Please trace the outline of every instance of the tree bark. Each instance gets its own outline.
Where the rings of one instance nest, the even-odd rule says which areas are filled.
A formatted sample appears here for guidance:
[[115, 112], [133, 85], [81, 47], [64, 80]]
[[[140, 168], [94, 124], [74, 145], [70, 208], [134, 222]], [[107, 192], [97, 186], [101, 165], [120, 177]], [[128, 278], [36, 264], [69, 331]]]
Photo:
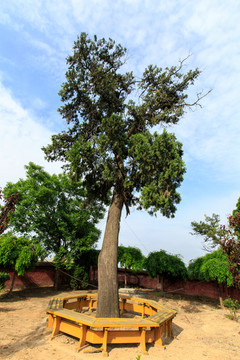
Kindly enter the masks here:
[[14, 269], [11, 285], [10, 290], [9, 289], [8, 295], [11, 296], [13, 291], [14, 286], [17, 273]]
[[218, 290], [219, 298], [219, 302], [222, 309], [224, 309], [223, 299], [222, 296], [222, 292], [220, 286], [218, 282], [216, 282]]
[[118, 238], [120, 226], [121, 214], [123, 206], [123, 196], [114, 191], [112, 202], [109, 209], [102, 248], [98, 260], [98, 297], [96, 317], [108, 317], [115, 318], [119, 317], [119, 307], [118, 288], [117, 265]]
[[60, 273], [58, 268], [55, 268], [55, 272], [54, 283], [54, 289], [57, 290], [59, 289], [59, 283], [60, 277]]
[[125, 267], [125, 271], [124, 278], [125, 288], [127, 288], [127, 272]]

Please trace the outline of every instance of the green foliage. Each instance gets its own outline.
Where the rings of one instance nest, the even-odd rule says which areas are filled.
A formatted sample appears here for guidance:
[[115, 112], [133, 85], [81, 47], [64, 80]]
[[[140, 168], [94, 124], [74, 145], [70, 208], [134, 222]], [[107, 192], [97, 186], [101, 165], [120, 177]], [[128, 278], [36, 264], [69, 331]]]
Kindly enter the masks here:
[[224, 306], [228, 308], [230, 311], [230, 316], [227, 316], [230, 318], [236, 321], [238, 321], [237, 311], [240, 309], [240, 302], [239, 304], [238, 300], [234, 300], [229, 297], [227, 297], [229, 298], [223, 301]]
[[89, 279], [88, 271], [87, 271], [86, 267], [82, 266], [76, 264], [74, 267], [72, 273], [71, 271], [72, 279], [71, 277], [70, 284], [71, 288], [75, 290], [80, 289], [85, 289], [88, 287]]
[[24, 275], [25, 271], [30, 271], [35, 265], [39, 258], [42, 254], [43, 250], [39, 244], [34, 244], [31, 240], [24, 237], [19, 237], [15, 236], [12, 232], [8, 232], [0, 237], [0, 267], [4, 269], [8, 269], [16, 271], [18, 275]]
[[122, 245], [118, 247], [118, 261], [123, 268], [131, 270], [135, 272], [142, 270], [145, 258], [141, 252], [141, 250], [135, 247], [129, 247], [131, 246], [126, 247]]
[[52, 253], [56, 254], [56, 266], [63, 256], [73, 259], [78, 253], [84, 253], [90, 249], [96, 242], [100, 234], [99, 230], [95, 226], [98, 221], [103, 215], [103, 208], [96, 202], [90, 206], [86, 200], [86, 193], [80, 181], [75, 182], [71, 182], [68, 176], [64, 174], [56, 175], [51, 175], [44, 171], [42, 167], [34, 164], [30, 162], [26, 167], [26, 180], [19, 180], [16, 184], [8, 183], [4, 190], [4, 194], [8, 195], [18, 191], [19, 199], [15, 212], [11, 215], [10, 225], [14, 230], [37, 241], [42, 243], [47, 253]]
[[74, 253], [70, 253], [65, 249], [62, 246], [54, 258], [53, 262], [57, 270], [58, 269], [65, 268], [71, 277], [69, 284], [71, 288], [76, 289], [84, 289], [88, 286], [89, 280], [89, 274], [90, 266], [97, 269], [98, 260], [98, 256], [100, 251], [93, 248], [85, 251], [77, 251]]
[[219, 249], [209, 254], [206, 254], [204, 257], [198, 258], [195, 260], [191, 261], [188, 268], [189, 278], [207, 282], [214, 281], [218, 283], [225, 283], [231, 287], [233, 279], [231, 273], [229, 272], [229, 268], [228, 259], [227, 255], [223, 253], [222, 249]]
[[204, 250], [212, 252], [211, 251], [219, 245], [224, 235], [219, 223], [220, 223], [220, 216], [216, 214], [213, 213], [212, 216], [203, 215], [205, 216], [205, 221], [195, 222], [196, 221], [191, 222], [191, 227], [192, 225], [193, 232], [190, 233], [193, 235], [202, 236], [204, 241], [204, 247], [203, 245]]
[[0, 272], [0, 291], [4, 289], [4, 285], [6, 281], [10, 279], [10, 277], [8, 273], [4, 272]]
[[185, 265], [178, 255], [171, 255], [167, 253], [163, 250], [161, 250], [157, 252], [151, 252], [148, 256], [145, 261], [144, 266], [151, 277], [154, 278], [158, 275], [166, 277], [181, 278], [186, 279], [187, 277], [187, 270]]
[[[160, 211], [164, 216], [173, 217], [176, 210], [176, 206], [180, 201], [180, 196], [177, 191], [182, 182], [185, 171], [185, 165], [182, 159], [182, 144], [178, 142], [174, 134], [170, 134], [165, 130], [158, 133], [150, 131], [157, 125], [169, 125], [178, 123], [184, 112], [185, 108], [191, 106], [187, 101], [187, 89], [196, 79], [201, 71], [197, 69], [186, 74], [182, 73], [182, 63], [177, 67], [162, 69], [156, 66], [149, 65], [140, 79], [134, 76], [132, 72], [123, 73], [119, 71], [126, 61], [126, 49], [111, 40], [107, 41], [103, 39], [98, 40], [96, 36], [92, 40], [83, 32], [74, 44], [73, 53], [67, 59], [68, 69], [66, 73], [66, 81], [62, 86], [59, 94], [63, 103], [59, 111], [69, 126], [67, 130], [52, 137], [52, 143], [43, 149], [49, 161], [58, 160], [64, 161], [74, 180], [81, 178], [88, 191], [89, 199], [96, 198], [100, 201], [108, 201], [109, 190], [113, 190], [122, 197], [128, 215], [130, 206], [138, 205], [138, 209], [144, 209], [153, 214]], [[139, 96], [136, 102], [132, 100], [135, 96]]]
[[191, 260], [188, 266], [188, 276], [190, 280], [192, 280], [199, 279], [200, 269], [204, 261], [204, 257], [200, 257], [194, 260]]

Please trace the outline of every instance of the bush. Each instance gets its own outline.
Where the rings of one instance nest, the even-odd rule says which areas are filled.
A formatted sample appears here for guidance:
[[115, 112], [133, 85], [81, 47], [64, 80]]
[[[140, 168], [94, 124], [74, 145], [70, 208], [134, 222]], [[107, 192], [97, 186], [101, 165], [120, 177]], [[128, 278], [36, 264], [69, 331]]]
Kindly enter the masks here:
[[240, 309], [240, 302], [239, 304], [238, 300], [232, 300], [229, 296], [228, 299], [224, 300], [223, 302], [224, 306], [228, 308], [230, 311], [230, 315], [228, 316], [227, 317], [233, 320], [238, 321], [237, 310]]
[[181, 278], [185, 280], [187, 279], [187, 271], [186, 267], [184, 263], [178, 255], [172, 255], [168, 254], [163, 250], [156, 252], [151, 252], [146, 259], [144, 265], [149, 274], [152, 278], [156, 277], [157, 275], [175, 278]]

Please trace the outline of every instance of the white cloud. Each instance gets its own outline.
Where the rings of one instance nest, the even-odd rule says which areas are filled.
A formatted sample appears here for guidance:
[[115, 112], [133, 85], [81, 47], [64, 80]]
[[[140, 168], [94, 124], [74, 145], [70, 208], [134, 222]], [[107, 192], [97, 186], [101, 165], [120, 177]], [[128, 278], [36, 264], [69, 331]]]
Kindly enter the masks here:
[[24, 165], [27, 165], [31, 160], [37, 164], [44, 166], [45, 170], [51, 173], [60, 171], [60, 165], [56, 163], [49, 163], [44, 160], [44, 155], [41, 149], [42, 146], [47, 145], [50, 141], [51, 134], [49, 130], [40, 124], [32, 118], [28, 110], [24, 109], [18, 101], [14, 98], [9, 89], [6, 89], [0, 82], [0, 91], [1, 95], [0, 100], [0, 161], [1, 167], [0, 186], [4, 187], [7, 181], [15, 182], [20, 178], [24, 178], [25, 174]]
[[[201, 219], [205, 213], [211, 215], [212, 211], [224, 216], [233, 209], [238, 197], [240, 171], [239, 120], [240, 116], [239, 99], [240, 69], [240, 56], [238, 44], [240, 35], [240, 3], [233, 0], [200, 0], [196, 2], [189, 0], [134, 0], [94, 0], [90, 1], [68, 0], [55, 0], [49, 1], [35, 0], [4, 1], [1, 5], [0, 23], [7, 28], [18, 30], [21, 36], [31, 49], [27, 66], [44, 69], [46, 74], [57, 82], [63, 81], [65, 58], [72, 50], [73, 42], [82, 31], [102, 37], [111, 37], [129, 49], [129, 68], [139, 76], [146, 66], [151, 63], [164, 67], [174, 65], [181, 59], [192, 53], [185, 70], [198, 67], [203, 71], [190, 93], [192, 99], [197, 91], [213, 88], [212, 93], [202, 100], [203, 109], [188, 113], [177, 127], [171, 129], [183, 143], [188, 167], [188, 172], [185, 177], [190, 189], [185, 190], [182, 202], [174, 220], [150, 218], [147, 214], [133, 213], [127, 221], [142, 242], [137, 241], [122, 219], [120, 241], [125, 245], [134, 245], [141, 248], [141, 243], [151, 251], [163, 248], [173, 253], [185, 253], [186, 260], [201, 254], [201, 241], [195, 240], [189, 233], [190, 221]], [[47, 127], [46, 121], [35, 114], [43, 110], [48, 99], [37, 96], [27, 110], [13, 97], [12, 93], [1, 85], [0, 112], [1, 149], [0, 154], [1, 167], [0, 186], [7, 181], [15, 181], [26, 175], [23, 166], [31, 161], [44, 165], [43, 154], [40, 148], [49, 142], [51, 134]], [[208, 191], [209, 179], [222, 189], [210, 196]], [[18, 61], [13, 56], [8, 58], [6, 54], [1, 54], [2, 64]], [[190, 191], [194, 183], [199, 181], [201, 186], [197, 195]], [[56, 164], [46, 164], [46, 169], [51, 170]], [[4, 73], [3, 80], [11, 77], [10, 73]], [[14, 90], [14, 78], [11, 85]]]

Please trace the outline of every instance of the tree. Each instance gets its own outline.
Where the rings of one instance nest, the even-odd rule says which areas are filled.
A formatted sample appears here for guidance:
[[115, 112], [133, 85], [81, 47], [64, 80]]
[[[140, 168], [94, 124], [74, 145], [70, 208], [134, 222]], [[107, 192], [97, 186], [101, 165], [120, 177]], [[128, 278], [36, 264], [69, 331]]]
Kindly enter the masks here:
[[205, 219], [205, 221], [196, 222], [196, 221], [191, 222], [191, 227], [192, 225], [193, 232], [190, 233], [193, 235], [202, 236], [204, 241], [203, 248], [205, 251], [212, 252], [220, 243], [224, 235], [221, 227], [220, 226], [220, 216], [214, 213], [210, 216], [204, 215]]
[[[3, 206], [0, 205], [0, 235], [7, 229], [9, 220], [10, 220], [10, 215], [15, 211], [16, 203], [18, 199], [18, 195], [19, 194], [15, 193], [6, 198], [5, 200], [4, 198], [5, 205]], [[2, 198], [2, 191], [0, 187], [0, 201]]]
[[229, 266], [229, 270], [233, 277], [233, 285], [240, 287], [240, 197], [236, 205], [236, 209], [233, 210], [232, 215], [228, 217], [228, 226], [220, 225], [220, 219], [219, 215], [214, 214], [210, 217], [205, 215], [206, 222], [192, 222], [191, 224], [194, 230], [193, 235], [200, 235], [204, 237], [204, 249], [208, 251], [212, 251], [219, 244], [223, 251], [227, 255]]
[[[227, 256], [229, 265], [229, 270], [233, 277], [233, 283], [236, 287], [240, 288], [240, 218], [239, 207], [233, 211], [233, 215], [228, 217], [229, 223], [229, 229], [222, 225], [222, 229], [225, 235], [223, 240], [220, 245], [222, 249]], [[239, 206], [239, 202], [238, 200], [237, 206]]]
[[127, 276], [126, 269], [131, 270], [135, 272], [139, 271], [143, 269], [143, 265], [145, 258], [141, 252], [141, 250], [135, 247], [129, 247], [131, 246], [126, 247], [122, 245], [118, 247], [118, 261], [120, 265], [124, 267], [125, 271], [125, 288], [127, 285]]
[[156, 276], [161, 276], [162, 280], [161, 288], [163, 292], [164, 286], [164, 277], [177, 278], [187, 279], [187, 271], [186, 267], [184, 263], [178, 255], [172, 255], [163, 250], [159, 250], [161, 251], [151, 252], [146, 259], [144, 265], [149, 275], [153, 278], [158, 277]]
[[233, 282], [233, 278], [229, 270], [228, 258], [221, 248], [211, 253], [207, 254], [203, 257], [197, 258], [196, 260], [192, 260], [189, 265], [188, 269], [189, 279], [195, 279], [208, 282], [213, 281], [217, 284], [219, 293], [219, 297], [220, 305], [223, 306], [222, 296], [221, 291], [219, 284], [226, 284], [227, 286], [231, 286]]
[[[55, 175], [48, 174], [42, 167], [30, 162], [26, 167], [26, 180], [20, 179], [16, 184], [8, 183], [4, 189], [4, 194], [8, 196], [16, 192], [19, 194], [19, 199], [15, 213], [11, 215], [10, 225], [16, 232], [43, 244], [47, 254], [56, 254], [55, 265], [57, 269], [63, 266], [63, 257], [67, 263], [73, 264], [73, 259], [77, 257], [83, 257], [86, 252], [93, 247], [99, 238], [100, 232], [95, 226], [103, 214], [103, 208], [96, 201], [90, 205], [86, 200], [86, 192], [80, 181], [72, 182], [67, 175], [63, 174]], [[58, 288], [58, 280], [59, 272], [56, 271], [55, 287]]]
[[43, 252], [43, 250], [40, 244], [36, 244], [32, 241], [24, 237], [19, 237], [15, 236], [12, 232], [8, 232], [0, 237], [0, 267], [5, 270], [12, 270], [14, 272], [10, 289], [9, 294], [11, 294], [14, 286], [16, 275], [24, 275], [24, 273], [30, 271], [34, 266]]
[[65, 168], [69, 170], [73, 179], [82, 178], [90, 197], [106, 202], [111, 192], [111, 199], [102, 248], [99, 256], [98, 275], [98, 296], [97, 317], [119, 317], [117, 269], [118, 236], [122, 210], [124, 205], [128, 216], [131, 205], [146, 210], [151, 214], [159, 212], [168, 217], [173, 217], [181, 198], [177, 190], [183, 180], [183, 175], [186, 171], [182, 157], [183, 153], [182, 146], [177, 140], [174, 134], [168, 133], [164, 128], [159, 134], [156, 130], [157, 124], [163, 127], [178, 123], [187, 107], [199, 104], [199, 96], [191, 105], [187, 100], [186, 92], [189, 86], [194, 83], [200, 72], [198, 69], [182, 74], [183, 61], [176, 67], [163, 69], [152, 65], [148, 66], [140, 79], [134, 76], [132, 72], [121, 73], [120, 69], [126, 62], [126, 49], [112, 40], [99, 39], [91, 39], [83, 32], [74, 44], [73, 53], [67, 59], [68, 69], [65, 80], [59, 93], [64, 105], [58, 110], [68, 125], [68, 129], [52, 137], [52, 143], [43, 149], [49, 161], [61, 160], [66, 163]]

